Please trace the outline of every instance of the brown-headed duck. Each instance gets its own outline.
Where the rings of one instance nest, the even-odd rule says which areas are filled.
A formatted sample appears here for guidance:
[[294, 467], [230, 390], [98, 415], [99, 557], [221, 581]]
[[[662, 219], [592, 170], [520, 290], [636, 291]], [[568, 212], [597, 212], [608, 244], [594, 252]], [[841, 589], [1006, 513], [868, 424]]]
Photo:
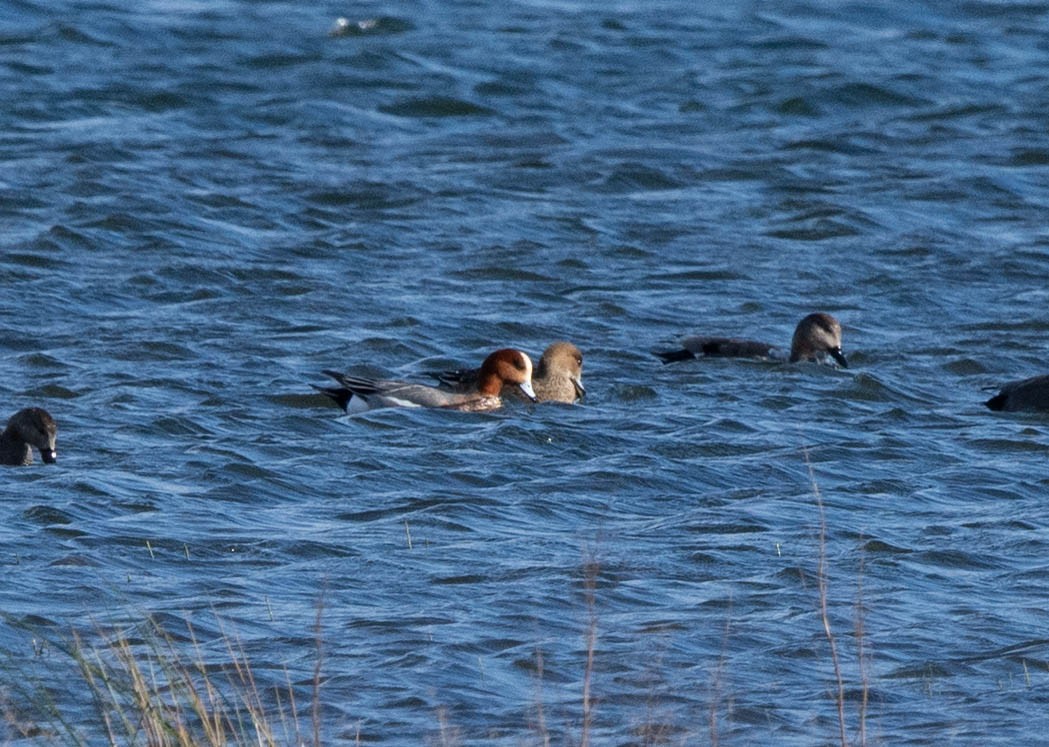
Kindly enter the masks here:
[[502, 406], [502, 396], [510, 385], [521, 391], [533, 401], [537, 398], [532, 387], [532, 364], [528, 355], [517, 349], [501, 349], [488, 356], [481, 366], [477, 390], [467, 393], [453, 392], [426, 385], [387, 380], [377, 380], [352, 376], [328, 369], [323, 372], [337, 381], [341, 386], [332, 388], [316, 387], [335, 401], [350, 414], [383, 407], [427, 407], [476, 412], [494, 410]]
[[32, 447], [36, 447], [40, 451], [42, 460], [46, 463], [54, 463], [57, 458], [56, 442], [57, 424], [47, 411], [38, 407], [29, 407], [21, 410], [10, 418], [5, 429], [0, 435], [0, 464], [14, 466], [31, 464], [33, 460]]
[[[541, 356], [532, 378], [532, 384], [537, 402], [550, 402], [573, 403], [583, 398], [586, 393], [582, 380], [583, 357], [578, 347], [568, 341], [557, 341], [548, 346]], [[437, 375], [442, 387], [455, 392], [468, 393], [477, 391], [480, 369], [461, 369], [445, 372]], [[513, 391], [513, 397], [524, 398], [520, 391]]]

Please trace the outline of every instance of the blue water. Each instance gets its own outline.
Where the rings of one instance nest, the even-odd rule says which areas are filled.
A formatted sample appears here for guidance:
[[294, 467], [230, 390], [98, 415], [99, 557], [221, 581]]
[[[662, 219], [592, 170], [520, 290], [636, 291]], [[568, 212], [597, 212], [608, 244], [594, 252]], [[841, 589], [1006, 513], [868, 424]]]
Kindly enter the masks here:
[[[348, 3], [10, 1], [0, 8], [0, 368], [7, 411], [43, 405], [59, 420], [59, 464], [3, 470], [0, 519], [2, 695], [23, 721], [48, 722], [17, 694], [16, 679], [45, 686], [91, 744], [105, 740], [75, 665], [57, 651], [75, 633], [94, 646], [117, 632], [135, 637], [151, 616], [208, 665], [223, 666], [235, 635], [265, 691], [292, 683], [306, 735], [320, 646], [320, 729], [323, 743], [509, 745], [592, 744], [838, 744], [837, 680], [819, 608], [820, 498], [824, 508], [829, 620], [839, 653], [849, 742], [939, 745], [1037, 743], [1049, 727], [1048, 421], [986, 411], [987, 387], [1044, 372], [1049, 326], [1049, 3], [736, 3], [723, 8], [690, 2]], [[583, 351], [587, 402], [478, 415], [394, 410], [347, 418], [311, 390], [328, 367], [425, 380], [427, 371], [477, 364], [492, 348], [516, 345], [537, 356], [551, 340], [572, 339]], [[691, 333], [736, 334], [787, 345], [796, 320], [816, 309], [841, 319], [851, 368], [698, 360], [664, 367], [650, 354]], [[589, 630], [595, 632], [589, 727], [582, 708]]]

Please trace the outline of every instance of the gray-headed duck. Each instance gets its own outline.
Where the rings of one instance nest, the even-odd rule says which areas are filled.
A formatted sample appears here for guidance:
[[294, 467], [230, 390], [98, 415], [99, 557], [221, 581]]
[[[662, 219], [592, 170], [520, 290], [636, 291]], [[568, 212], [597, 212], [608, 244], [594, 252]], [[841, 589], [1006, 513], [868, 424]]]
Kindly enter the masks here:
[[767, 343], [750, 340], [720, 337], [696, 336], [687, 337], [682, 340], [683, 349], [654, 353], [666, 363], [706, 356], [715, 357], [785, 358], [791, 362], [808, 361], [822, 362], [829, 356], [843, 368], [847, 368], [848, 364], [842, 349], [842, 332], [840, 323], [828, 313], [816, 312], [806, 316], [797, 325], [792, 341], [789, 355], [782, 354], [778, 348]]

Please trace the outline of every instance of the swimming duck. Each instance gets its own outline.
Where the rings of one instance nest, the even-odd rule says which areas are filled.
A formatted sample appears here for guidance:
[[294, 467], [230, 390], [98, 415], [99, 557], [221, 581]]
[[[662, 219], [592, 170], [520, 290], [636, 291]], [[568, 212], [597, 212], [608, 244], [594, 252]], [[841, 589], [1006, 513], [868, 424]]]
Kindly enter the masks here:
[[1005, 384], [997, 394], [984, 404], [990, 409], [997, 411], [1036, 411], [1049, 412], [1049, 375], [1042, 375], [1012, 382]]
[[57, 458], [56, 442], [57, 424], [47, 411], [38, 407], [30, 407], [19, 411], [9, 419], [5, 429], [0, 435], [0, 465], [29, 465], [34, 460], [31, 447], [35, 447], [40, 451], [42, 460], [46, 463], [54, 463]]
[[797, 325], [792, 341], [789, 356], [785, 356], [773, 345], [751, 340], [720, 337], [692, 336], [682, 339], [683, 349], [654, 353], [666, 363], [704, 356], [717, 357], [787, 358], [790, 362], [809, 361], [823, 362], [828, 355], [843, 368], [847, 368], [848, 364], [841, 347], [841, 325], [831, 314], [816, 312], [806, 316]]
[[384, 407], [431, 407], [475, 412], [495, 410], [502, 406], [502, 396], [507, 385], [514, 386], [532, 401], [537, 400], [532, 385], [532, 364], [528, 355], [517, 349], [501, 349], [490, 354], [481, 365], [477, 389], [471, 392], [453, 392], [435, 387], [399, 381], [373, 379], [351, 376], [332, 370], [322, 371], [341, 385], [331, 388], [315, 387], [330, 397], [348, 412], [357, 412]]
[[[537, 402], [551, 402], [573, 403], [583, 398], [586, 393], [582, 380], [582, 354], [578, 347], [568, 341], [557, 341], [548, 346], [541, 356], [532, 378], [532, 384]], [[437, 374], [441, 387], [450, 391], [465, 393], [476, 392], [481, 369], [461, 369]], [[512, 392], [515, 397], [522, 398], [520, 392]]]

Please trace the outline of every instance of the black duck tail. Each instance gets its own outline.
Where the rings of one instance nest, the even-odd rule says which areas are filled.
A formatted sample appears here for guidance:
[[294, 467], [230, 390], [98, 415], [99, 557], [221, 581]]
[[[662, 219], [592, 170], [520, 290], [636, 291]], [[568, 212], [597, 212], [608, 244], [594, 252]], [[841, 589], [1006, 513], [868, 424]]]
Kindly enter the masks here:
[[664, 364], [691, 359], [695, 358], [695, 354], [686, 349], [662, 352], [655, 352], [654, 354], [662, 360]]
[[315, 385], [311, 385], [315, 389], [331, 399], [345, 411], [347, 410], [348, 404], [353, 395], [349, 389], [344, 387], [332, 387], [328, 388]]
[[1003, 393], [999, 393], [985, 402], [985, 405], [990, 409], [994, 411], [1002, 411], [1006, 405], [1007, 398]]

